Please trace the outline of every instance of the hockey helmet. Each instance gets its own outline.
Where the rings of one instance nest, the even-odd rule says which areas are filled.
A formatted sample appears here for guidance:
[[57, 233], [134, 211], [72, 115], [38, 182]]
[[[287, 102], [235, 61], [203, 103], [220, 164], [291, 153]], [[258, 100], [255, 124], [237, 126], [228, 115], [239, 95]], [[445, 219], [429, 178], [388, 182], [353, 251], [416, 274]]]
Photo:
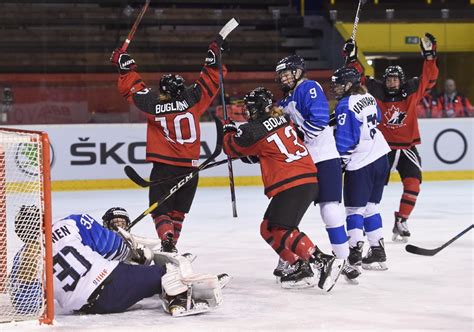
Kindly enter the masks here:
[[258, 87], [246, 94], [244, 98], [245, 112], [245, 116], [249, 121], [254, 120], [260, 117], [266, 115], [270, 111], [273, 104], [273, 95], [271, 91], [263, 87]]
[[124, 208], [120, 207], [112, 207], [106, 211], [102, 218], [103, 222], [103, 226], [111, 230], [116, 231], [118, 226], [122, 228], [126, 229], [130, 223], [130, 219], [128, 213]]
[[184, 91], [185, 87], [185, 81], [182, 76], [174, 74], [166, 74], [161, 77], [160, 82], [160, 91], [163, 93], [168, 95], [173, 98], [177, 98]]
[[40, 210], [37, 205], [22, 205], [19, 210], [15, 217], [14, 225], [15, 227], [15, 232], [20, 239], [24, 242], [34, 241], [39, 237], [42, 224], [40, 220], [41, 215]]
[[[298, 81], [303, 78], [303, 74], [305, 71], [305, 60], [300, 56], [295, 54], [286, 57], [280, 60], [277, 64], [275, 70], [277, 74], [276, 78], [276, 82], [279, 84], [282, 91], [287, 92], [295, 88]], [[287, 82], [283, 82], [283, 76], [287, 75], [288, 70], [291, 76], [290, 79], [286, 78], [285, 81]]]
[[[353, 67], [341, 67], [335, 71], [331, 78], [331, 91], [336, 99], [340, 99], [347, 94], [349, 90], [353, 87], [358, 87], [361, 82], [361, 77], [359, 72]], [[348, 83], [352, 83], [350, 87], [346, 87]]]
[[[396, 65], [397, 66], [388, 66], [385, 71], [383, 75], [384, 85], [384, 87], [387, 93], [392, 95], [394, 94], [398, 94], [400, 91], [401, 87], [405, 82], [405, 75], [402, 68], [400, 66]], [[398, 77], [400, 83], [398, 88], [392, 87], [387, 87], [387, 78], [389, 78], [390, 77]]]

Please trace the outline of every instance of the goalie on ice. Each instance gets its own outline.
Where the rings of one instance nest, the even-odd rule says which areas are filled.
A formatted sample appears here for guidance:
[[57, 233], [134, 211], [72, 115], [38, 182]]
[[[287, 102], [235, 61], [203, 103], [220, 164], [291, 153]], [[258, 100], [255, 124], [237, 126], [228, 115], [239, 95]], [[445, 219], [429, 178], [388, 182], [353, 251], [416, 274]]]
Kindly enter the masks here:
[[[174, 317], [198, 314], [206, 312], [222, 303], [222, 294], [218, 279], [215, 275], [195, 273], [188, 258], [172, 253], [153, 253], [150, 248], [136, 242], [133, 236], [122, 229], [118, 228], [119, 234], [103, 226], [88, 214], [74, 214], [54, 222], [52, 230], [53, 249], [54, 297], [63, 311], [70, 313], [101, 314], [123, 312], [142, 299], [158, 294], [162, 296], [163, 309]], [[26, 247], [31, 247], [31, 242], [39, 241], [39, 236], [26, 235], [26, 228], [23, 224], [32, 218], [40, 218], [39, 209], [33, 206], [22, 206], [15, 218], [15, 233], [26, 243], [17, 256], [22, 258], [15, 260], [10, 277], [12, 303], [18, 311], [35, 305], [27, 302], [39, 300], [29, 295], [39, 291], [41, 284], [37, 278], [28, 280], [24, 276], [30, 273], [22, 260], [26, 259], [33, 260], [40, 255], [40, 250], [24, 252]], [[128, 264], [128, 260], [141, 265]]]

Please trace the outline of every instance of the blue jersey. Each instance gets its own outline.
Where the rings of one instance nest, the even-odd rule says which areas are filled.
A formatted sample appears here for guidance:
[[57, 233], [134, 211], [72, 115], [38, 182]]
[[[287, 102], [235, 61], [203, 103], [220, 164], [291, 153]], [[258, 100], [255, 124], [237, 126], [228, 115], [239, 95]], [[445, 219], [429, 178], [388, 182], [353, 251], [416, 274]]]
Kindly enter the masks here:
[[380, 112], [375, 99], [372, 95], [367, 93], [352, 95], [342, 98], [338, 103], [335, 110], [335, 114], [337, 121], [335, 136], [337, 149], [346, 167], [346, 170], [357, 170], [373, 162], [390, 151], [388, 144], [381, 133], [377, 128], [380, 118]]
[[330, 159], [339, 158], [335, 145], [333, 134], [333, 130], [329, 125], [329, 104], [320, 84], [312, 80], [303, 80], [290, 94], [280, 101], [279, 105], [284, 109], [285, 114], [289, 115], [291, 120], [293, 121], [300, 131], [304, 133], [304, 142], [308, 149], [315, 163]]

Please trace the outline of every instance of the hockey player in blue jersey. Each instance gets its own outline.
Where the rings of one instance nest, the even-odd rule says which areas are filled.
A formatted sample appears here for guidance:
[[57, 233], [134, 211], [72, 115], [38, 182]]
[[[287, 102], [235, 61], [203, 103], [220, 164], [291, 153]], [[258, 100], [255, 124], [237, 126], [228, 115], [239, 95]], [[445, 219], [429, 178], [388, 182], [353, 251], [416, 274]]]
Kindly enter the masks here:
[[[342, 174], [340, 157], [334, 139], [333, 128], [329, 126], [329, 104], [321, 86], [318, 82], [305, 78], [304, 74], [305, 70], [304, 59], [297, 55], [291, 55], [280, 60], [276, 67], [276, 80], [285, 95], [279, 104], [297, 127], [311, 156], [318, 169], [319, 195], [317, 203], [319, 203], [321, 216], [324, 222], [335, 256], [340, 259], [347, 259], [349, 254], [348, 237], [345, 228], [345, 220], [340, 203], [342, 199]], [[346, 265], [342, 273], [349, 281], [356, 283], [355, 279], [360, 275], [358, 270]], [[278, 267], [275, 271], [276, 276], [286, 269], [286, 263], [280, 260]]]
[[[349, 257], [349, 264], [367, 269], [387, 270], [382, 229], [382, 220], [379, 210], [379, 204], [381, 200], [386, 177], [389, 171], [389, 167], [387, 154], [390, 149], [384, 137], [377, 128], [380, 118], [380, 112], [375, 99], [360, 83], [361, 79], [359, 72], [353, 67], [344, 67], [335, 71], [331, 79], [331, 90], [338, 103], [335, 109], [336, 125], [335, 135], [336, 145], [342, 161], [342, 165], [345, 170], [344, 183], [344, 202], [346, 209], [346, 218], [351, 250]], [[364, 231], [367, 236], [370, 248], [366, 256], [362, 258]]]
[[[164, 310], [175, 317], [196, 314], [209, 311], [211, 306], [220, 305], [222, 298], [216, 276], [194, 273], [187, 259], [176, 254], [160, 253], [154, 265], [146, 265], [155, 257], [147, 247], [136, 244], [132, 235], [127, 233], [124, 237], [104, 227], [88, 214], [74, 214], [60, 220], [54, 221], [52, 229], [54, 289], [54, 297], [64, 313], [113, 313], [122, 312], [142, 299], [161, 293]], [[31, 212], [39, 209], [35, 206], [23, 206], [15, 218], [15, 229], [19, 237], [23, 237], [21, 223], [28, 219], [21, 215], [40, 216]], [[25, 297], [25, 288], [12, 287], [21, 290], [13, 295], [17, 308], [25, 307], [27, 301], [31, 301], [33, 297]], [[21, 269], [21, 262], [12, 268], [11, 282], [19, 284], [18, 276], [25, 273]], [[42, 285], [29, 282], [30, 293]], [[124, 263], [130, 260], [145, 265], [135, 265]]]

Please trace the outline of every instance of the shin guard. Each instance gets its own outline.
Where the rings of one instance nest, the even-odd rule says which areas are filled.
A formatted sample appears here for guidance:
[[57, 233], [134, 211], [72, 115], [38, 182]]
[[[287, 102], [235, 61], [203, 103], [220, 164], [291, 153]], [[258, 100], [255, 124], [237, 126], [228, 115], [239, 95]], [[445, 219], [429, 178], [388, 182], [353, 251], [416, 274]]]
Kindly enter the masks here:
[[174, 210], [171, 212], [167, 214], [170, 218], [174, 227], [174, 233], [173, 240], [175, 244], [176, 244], [180, 236], [184, 219], [185, 218], [185, 214], [186, 213]]
[[420, 191], [420, 179], [409, 177], [411, 178], [406, 178], [402, 180], [403, 184], [403, 193], [400, 201], [400, 205], [398, 215], [399, 216], [407, 220], [415, 206], [418, 195]]
[[167, 215], [156, 215], [158, 216], [154, 216], [154, 218], [155, 228], [159, 238], [163, 240], [167, 238], [169, 234], [174, 237], [174, 228], [173, 223], [169, 216]]

